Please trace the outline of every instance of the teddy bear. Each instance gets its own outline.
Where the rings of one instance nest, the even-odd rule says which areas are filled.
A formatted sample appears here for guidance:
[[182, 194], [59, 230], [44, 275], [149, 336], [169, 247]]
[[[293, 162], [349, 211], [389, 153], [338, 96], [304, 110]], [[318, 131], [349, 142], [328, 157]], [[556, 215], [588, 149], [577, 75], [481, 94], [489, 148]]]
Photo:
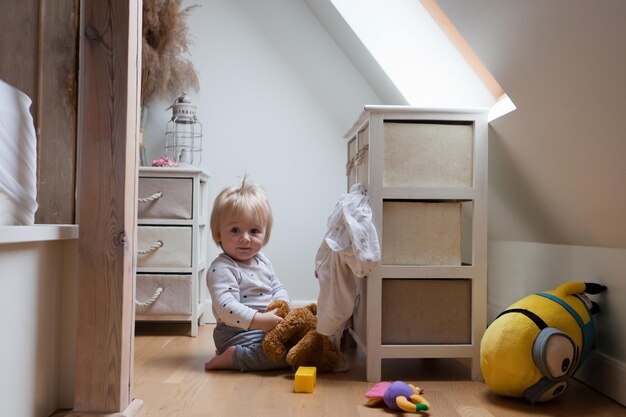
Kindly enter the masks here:
[[265, 353], [272, 360], [276, 362], [285, 358], [288, 364], [295, 368], [302, 366], [315, 366], [319, 372], [331, 371], [340, 362], [340, 354], [337, 348], [327, 336], [321, 334], [316, 331], [317, 315], [317, 306], [313, 303], [303, 307], [291, 309], [286, 301], [276, 300], [268, 306], [267, 311], [276, 310], [276, 314], [284, 319], [279, 324], [267, 333], [262, 345]]

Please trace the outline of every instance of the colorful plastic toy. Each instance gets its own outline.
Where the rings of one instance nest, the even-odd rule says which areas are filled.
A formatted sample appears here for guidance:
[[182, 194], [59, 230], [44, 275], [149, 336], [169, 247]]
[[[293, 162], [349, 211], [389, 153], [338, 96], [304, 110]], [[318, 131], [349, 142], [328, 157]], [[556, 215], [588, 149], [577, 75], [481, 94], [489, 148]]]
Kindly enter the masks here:
[[569, 282], [560, 286], [555, 290], [532, 294], [516, 302], [498, 316], [487, 329], [481, 341], [481, 369], [487, 385], [492, 391], [500, 395], [525, 398], [532, 403], [547, 401], [563, 393], [568, 385], [568, 381], [579, 368], [595, 344], [595, 331], [593, 315], [599, 308], [597, 304], [589, 300], [584, 293], [598, 294], [606, 290], [605, 286], [593, 283]]
[[311, 367], [299, 366], [295, 374], [294, 381], [294, 391], [297, 393], [312, 393], [315, 387], [316, 383], [316, 367]]
[[400, 381], [396, 381], [392, 383], [388, 382], [382, 382], [378, 383], [365, 394], [368, 399], [367, 406], [375, 406], [383, 402], [390, 409], [396, 411], [404, 411], [417, 413], [430, 410], [431, 408], [429, 403], [421, 394], [423, 390], [413, 385]]

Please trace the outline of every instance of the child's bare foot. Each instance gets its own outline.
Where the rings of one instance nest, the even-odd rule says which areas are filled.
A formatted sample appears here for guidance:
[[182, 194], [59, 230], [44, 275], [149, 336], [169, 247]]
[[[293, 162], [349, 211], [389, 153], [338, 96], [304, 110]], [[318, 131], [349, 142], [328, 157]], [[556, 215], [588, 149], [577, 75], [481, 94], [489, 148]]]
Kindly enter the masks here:
[[205, 363], [205, 370], [226, 369], [232, 369], [232, 365], [234, 353], [236, 348], [235, 346], [230, 346], [221, 354], [217, 355], [209, 361]]

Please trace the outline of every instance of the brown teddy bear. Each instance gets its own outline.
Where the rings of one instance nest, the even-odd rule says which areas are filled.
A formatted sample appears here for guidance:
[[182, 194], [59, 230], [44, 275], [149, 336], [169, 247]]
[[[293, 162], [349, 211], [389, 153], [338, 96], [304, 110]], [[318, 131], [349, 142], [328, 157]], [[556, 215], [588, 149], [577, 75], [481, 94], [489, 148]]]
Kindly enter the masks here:
[[276, 327], [267, 333], [263, 342], [263, 349], [267, 356], [275, 362], [285, 358], [288, 364], [296, 368], [300, 366], [315, 366], [319, 372], [330, 371], [339, 363], [340, 354], [336, 347], [327, 336], [321, 334], [316, 331], [316, 319], [317, 308], [316, 303], [290, 310], [288, 303], [282, 300], [276, 300], [268, 305], [267, 312], [276, 309], [276, 314], [284, 319]]

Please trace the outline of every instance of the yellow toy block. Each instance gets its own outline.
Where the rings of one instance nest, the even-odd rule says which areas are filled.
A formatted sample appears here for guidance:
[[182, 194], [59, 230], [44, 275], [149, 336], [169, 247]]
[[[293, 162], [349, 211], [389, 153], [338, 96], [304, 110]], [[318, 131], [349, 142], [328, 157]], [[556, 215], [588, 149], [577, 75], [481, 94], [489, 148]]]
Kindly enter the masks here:
[[316, 384], [316, 367], [311, 367], [299, 366], [295, 374], [294, 383], [294, 390], [296, 393], [301, 392], [308, 393], [312, 393]]

